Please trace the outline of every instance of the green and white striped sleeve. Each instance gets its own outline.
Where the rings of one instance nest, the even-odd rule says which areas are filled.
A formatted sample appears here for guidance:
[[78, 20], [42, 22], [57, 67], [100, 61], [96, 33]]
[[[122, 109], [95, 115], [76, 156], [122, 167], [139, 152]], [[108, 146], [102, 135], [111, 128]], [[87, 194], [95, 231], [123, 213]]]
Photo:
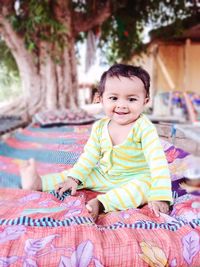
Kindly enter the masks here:
[[90, 136], [84, 148], [84, 151], [79, 158], [77, 162], [68, 172], [67, 175], [75, 178], [82, 182], [84, 182], [87, 178], [90, 173], [99, 160], [100, 156], [100, 144], [99, 139], [100, 141], [99, 132], [99, 121], [98, 121], [94, 123]]
[[148, 126], [143, 129], [143, 132], [141, 138], [142, 148], [149, 167], [150, 168], [151, 178], [151, 187], [150, 192], [148, 198], [149, 201], [167, 201], [172, 202], [172, 198], [171, 181], [170, 174], [167, 161], [161, 144], [158, 136], [157, 131], [154, 125], [149, 124]]

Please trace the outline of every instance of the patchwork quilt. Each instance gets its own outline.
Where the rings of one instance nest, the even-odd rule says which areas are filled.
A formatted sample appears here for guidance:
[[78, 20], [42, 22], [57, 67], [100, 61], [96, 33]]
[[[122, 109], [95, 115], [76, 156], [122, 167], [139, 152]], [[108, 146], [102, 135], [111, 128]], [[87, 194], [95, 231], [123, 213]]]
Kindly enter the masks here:
[[156, 266], [162, 267], [167, 266], [175, 267], [186, 266], [200, 267], [200, 191], [189, 192], [180, 185], [183, 181], [183, 173], [186, 167], [186, 160], [192, 155], [166, 142], [162, 142], [170, 168], [173, 188], [174, 202], [169, 215], [163, 214], [157, 217], [145, 206], [141, 208], [107, 213], [100, 216], [97, 222], [93, 221], [85, 206], [86, 201], [98, 194], [87, 190], [80, 190], [76, 196], [71, 196], [67, 193], [61, 198], [54, 192], [48, 193], [25, 190], [20, 189], [19, 164], [30, 157], [35, 158], [37, 165], [40, 174], [62, 171], [71, 167], [77, 160], [89, 135], [91, 128], [90, 124], [80, 126], [67, 126], [47, 128], [32, 126], [26, 128], [20, 132], [0, 143], [0, 266], [13, 266], [34, 267], [38, 266], [81, 267], [93, 266], [97, 267]]

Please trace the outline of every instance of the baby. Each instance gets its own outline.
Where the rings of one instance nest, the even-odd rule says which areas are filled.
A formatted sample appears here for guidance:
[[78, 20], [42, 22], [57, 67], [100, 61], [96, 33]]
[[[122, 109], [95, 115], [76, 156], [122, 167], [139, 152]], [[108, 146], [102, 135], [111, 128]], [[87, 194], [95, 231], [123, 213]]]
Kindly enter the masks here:
[[34, 160], [30, 160], [21, 167], [22, 188], [27, 189], [48, 191], [54, 189], [61, 195], [67, 190], [71, 190], [71, 195], [75, 195], [77, 190], [85, 188], [103, 193], [88, 202], [86, 206], [95, 221], [100, 213], [139, 207], [147, 203], [150, 209], [159, 217], [160, 212], [167, 213], [169, 209], [169, 204], [172, 200], [171, 181], [167, 162], [155, 127], [147, 117], [143, 113], [144, 107], [148, 103], [149, 99], [150, 78], [148, 73], [140, 67], [122, 64], [115, 64], [102, 75], [98, 89], [105, 117], [94, 123], [89, 139], [84, 148], [84, 151], [75, 165], [69, 170], [55, 174], [50, 174], [40, 177], [37, 172]]

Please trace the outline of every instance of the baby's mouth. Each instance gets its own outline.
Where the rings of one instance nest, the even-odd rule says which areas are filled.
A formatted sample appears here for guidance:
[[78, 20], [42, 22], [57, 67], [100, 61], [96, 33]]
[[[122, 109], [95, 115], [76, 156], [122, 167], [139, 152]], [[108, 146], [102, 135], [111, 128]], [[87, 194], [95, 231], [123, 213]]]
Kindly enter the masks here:
[[125, 112], [116, 112], [116, 111], [114, 112], [118, 115], [125, 115], [129, 113]]

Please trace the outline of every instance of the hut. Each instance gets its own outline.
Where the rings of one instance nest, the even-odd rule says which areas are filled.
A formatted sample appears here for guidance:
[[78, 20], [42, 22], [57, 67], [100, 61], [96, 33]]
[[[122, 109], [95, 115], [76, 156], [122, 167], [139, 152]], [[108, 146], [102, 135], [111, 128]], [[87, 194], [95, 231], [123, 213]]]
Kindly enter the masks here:
[[188, 27], [180, 34], [175, 33], [172, 25], [155, 30], [150, 32], [151, 40], [146, 46], [146, 52], [141, 55], [134, 55], [132, 59], [134, 63], [136, 62], [144, 66], [151, 73], [152, 81], [152, 87], [153, 91], [170, 91], [168, 90], [177, 91], [189, 91], [199, 93], [200, 85], [199, 69], [200, 59], [200, 23], [195, 23], [195, 25], [189, 26], [193, 23], [187, 23], [185, 27]]
[[[200, 143], [199, 139], [200, 125], [200, 77], [199, 73], [200, 63], [200, 18], [195, 18], [191, 21], [186, 20], [182, 23], [183, 29], [177, 33], [173, 24], [150, 32], [150, 42], [146, 45], [145, 52], [133, 56], [131, 60], [132, 63], [143, 66], [151, 75], [151, 100], [150, 105], [154, 112], [150, 116], [153, 121], [158, 123], [157, 125], [160, 135], [168, 140], [172, 133], [172, 126], [176, 128], [176, 141], [174, 141], [177, 145], [195, 154], [200, 154]], [[173, 105], [174, 95], [176, 99], [176, 94], [182, 97], [185, 106], [185, 110], [181, 109], [176, 109]]]
[[[195, 121], [196, 117], [193, 113], [193, 109], [190, 98], [188, 98], [188, 93], [191, 94], [196, 95], [200, 93], [200, 78], [199, 74], [200, 56], [200, 24], [198, 19], [191, 21], [185, 20], [183, 24], [185, 29], [179, 33], [175, 32], [175, 27], [172, 25], [167, 26], [150, 32], [151, 40], [146, 46], [146, 51], [139, 55], [134, 55], [131, 61], [135, 64], [141, 65], [149, 71], [152, 79], [151, 88], [152, 100], [151, 104], [155, 110], [160, 108], [160, 112], [164, 114], [171, 114], [171, 96], [173, 92], [178, 92], [182, 94], [186, 101], [189, 109], [189, 114], [190, 120]], [[169, 102], [167, 108], [162, 107], [156, 103], [155, 105], [156, 97], [159, 92], [169, 92]]]

